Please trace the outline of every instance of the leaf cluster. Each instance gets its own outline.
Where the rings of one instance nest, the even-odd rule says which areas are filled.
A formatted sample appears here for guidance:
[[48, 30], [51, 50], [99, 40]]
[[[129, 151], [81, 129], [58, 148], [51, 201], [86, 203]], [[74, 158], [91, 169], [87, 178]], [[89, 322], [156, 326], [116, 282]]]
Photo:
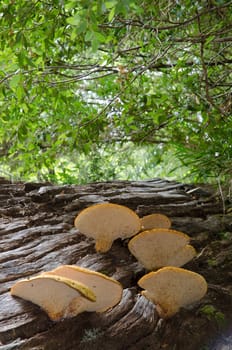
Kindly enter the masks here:
[[[81, 175], [79, 181], [135, 176], [158, 176], [152, 165], [169, 158], [166, 154], [172, 154], [173, 170], [177, 159], [194, 177], [205, 181], [219, 176], [226, 181], [231, 175], [231, 126], [232, 97], [231, 93], [232, 37], [232, 2], [221, 0], [175, 1], [99, 0], [67, 0], [28, 1], [5, 0], [0, 3], [0, 40], [1, 44], [0, 61], [0, 145], [1, 169], [21, 178], [49, 179], [56, 181], [74, 181], [76, 171]], [[133, 156], [135, 150], [147, 160], [146, 166], [139, 170]], [[130, 167], [134, 169], [134, 174], [125, 170]], [[88, 171], [80, 171], [87, 166]]]

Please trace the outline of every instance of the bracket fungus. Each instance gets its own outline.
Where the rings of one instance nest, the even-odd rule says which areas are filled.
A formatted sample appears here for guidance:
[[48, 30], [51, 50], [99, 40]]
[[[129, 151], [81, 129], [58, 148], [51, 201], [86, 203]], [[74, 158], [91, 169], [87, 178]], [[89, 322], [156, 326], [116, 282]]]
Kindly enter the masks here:
[[60, 276], [76, 281], [81, 282], [92, 290], [96, 296], [96, 300], [97, 301], [93, 302], [87, 299], [82, 302], [85, 304], [85, 311], [92, 312], [94, 311], [99, 312], [103, 312], [111, 308], [120, 302], [122, 295], [123, 290], [122, 286], [119, 282], [114, 279], [107, 276], [101, 273], [93, 271], [89, 269], [84, 268], [74, 265], [62, 265], [51, 271], [46, 274]]
[[80, 212], [80, 214], [75, 218], [74, 225], [80, 232], [88, 237], [95, 239], [95, 248], [97, 252], [103, 253], [108, 251], [111, 247], [114, 240], [119, 238], [123, 239], [128, 238], [134, 235], [140, 231], [141, 227], [140, 220], [136, 213], [127, 207], [121, 205], [109, 203], [103, 203], [101, 204], [97, 204], [87, 208]]
[[88, 300], [90, 304], [96, 301], [96, 297], [92, 290], [83, 284], [79, 282], [63, 277], [51, 275], [48, 275], [44, 274], [33, 277], [16, 282], [17, 283], [11, 287], [11, 295], [19, 297], [31, 302], [41, 307], [48, 315], [51, 320], [58, 321], [63, 318], [67, 318], [75, 316], [85, 310], [83, 308], [85, 305], [85, 300]]
[[155, 228], [165, 228], [169, 229], [171, 226], [171, 222], [169, 218], [165, 215], [157, 213], [153, 213], [155, 214], [152, 214], [144, 216], [140, 219], [141, 221], [142, 230], [149, 230]]
[[181, 232], [175, 230], [167, 229], [161, 229], [155, 229], [144, 231], [140, 233], [134, 237], [129, 241], [128, 247], [130, 251], [143, 266], [148, 270], [155, 270], [161, 267], [166, 266], [181, 266], [188, 262], [196, 255], [196, 251], [192, 246], [188, 245], [190, 238], [189, 236]]
[[204, 278], [204, 277], [199, 274], [182, 268], [172, 267], [164, 267], [155, 272], [151, 272], [145, 275], [138, 281], [138, 285], [145, 290], [141, 293], [156, 305], [157, 311], [161, 318], [169, 318], [178, 312], [181, 307], [184, 307], [198, 301], [203, 298], [207, 291], [207, 283]]

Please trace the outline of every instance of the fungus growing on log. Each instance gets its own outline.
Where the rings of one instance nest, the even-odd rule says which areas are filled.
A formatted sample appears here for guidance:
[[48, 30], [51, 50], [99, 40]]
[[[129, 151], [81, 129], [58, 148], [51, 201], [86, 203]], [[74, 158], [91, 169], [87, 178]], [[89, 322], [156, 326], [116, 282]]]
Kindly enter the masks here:
[[188, 244], [188, 245], [185, 246], [176, 251], [174, 256], [169, 260], [169, 262], [168, 266], [171, 266], [180, 267], [184, 265], [191, 260], [197, 255], [197, 253], [194, 247]]
[[182, 268], [172, 267], [164, 267], [155, 272], [151, 272], [145, 275], [138, 281], [138, 285], [145, 290], [141, 293], [156, 305], [157, 311], [161, 318], [169, 318], [176, 314], [182, 306], [184, 307], [198, 301], [203, 298], [207, 291], [207, 283], [203, 276], [194, 272], [186, 270]]
[[141, 225], [140, 220], [136, 213], [127, 207], [120, 205], [109, 203], [105, 203], [101, 204], [97, 204], [87, 208], [80, 212], [80, 213], [76, 218], [74, 224], [75, 226], [80, 232], [88, 237], [95, 239], [95, 248], [97, 252], [103, 253], [108, 251], [111, 247], [114, 240], [119, 238], [123, 239], [128, 238], [134, 235], [141, 230]]
[[155, 270], [162, 267], [167, 266], [181, 266], [188, 262], [196, 255], [196, 251], [192, 246], [188, 245], [190, 238], [189, 236], [181, 232], [169, 229], [153, 229], [151, 230], [143, 231], [131, 239], [128, 245], [129, 250], [144, 267], [148, 270]]
[[155, 228], [165, 228], [169, 229], [171, 226], [171, 222], [169, 218], [165, 215], [156, 213], [148, 215], [145, 216], [140, 219], [141, 221], [142, 230], [149, 230]]
[[92, 270], [73, 265], [62, 265], [46, 274], [60, 276], [79, 282], [80, 282], [87, 286], [93, 291], [96, 296], [96, 301], [94, 302], [85, 299], [85, 311], [92, 312], [94, 311], [99, 312], [103, 312], [111, 308], [120, 302], [122, 295], [123, 290], [122, 286], [119, 282], [114, 279], [107, 276], [101, 273], [93, 271]]
[[48, 275], [44, 274], [19, 281], [11, 287], [11, 295], [19, 297], [31, 302], [41, 307], [48, 315], [51, 320], [58, 321], [64, 318], [68, 318], [73, 317], [82, 312], [85, 311], [85, 301], [88, 300], [90, 304], [96, 301], [96, 297], [93, 291], [85, 285], [79, 282], [63, 277], [52, 275]]

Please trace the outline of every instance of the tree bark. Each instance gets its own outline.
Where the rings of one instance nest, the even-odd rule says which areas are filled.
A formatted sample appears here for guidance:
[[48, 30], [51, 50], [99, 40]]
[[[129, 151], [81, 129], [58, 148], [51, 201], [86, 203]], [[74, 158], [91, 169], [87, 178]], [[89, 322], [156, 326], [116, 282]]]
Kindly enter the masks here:
[[[0, 349], [40, 350], [107, 349], [117, 350], [132, 349], [198, 350], [202, 349], [219, 350], [227, 350], [232, 348], [232, 292], [231, 288], [232, 266], [232, 219], [231, 210], [224, 214], [222, 201], [213, 188], [199, 187], [158, 179], [147, 181], [125, 181], [101, 182], [79, 186], [73, 185], [56, 186], [46, 183], [13, 183], [0, 178], [0, 261], [1, 265], [0, 278]], [[129, 252], [126, 241], [116, 240], [109, 252], [102, 254], [95, 253], [93, 241], [78, 233], [73, 224], [75, 216], [83, 209], [91, 205], [104, 202], [109, 202], [125, 205], [136, 211], [140, 217], [156, 212], [163, 213], [171, 219], [173, 228], [182, 231], [191, 236], [191, 244], [196, 248], [198, 255], [184, 267], [203, 275], [208, 283], [208, 293], [201, 301], [182, 310], [169, 320], [159, 319], [155, 306], [141, 295], [137, 282], [146, 272], [143, 268]], [[64, 264], [73, 264], [99, 271], [120, 281], [124, 288], [122, 301], [111, 310], [103, 313], [83, 313], [73, 318], [53, 323], [42, 310], [33, 304], [10, 295], [9, 290], [16, 281], [57, 267]]]

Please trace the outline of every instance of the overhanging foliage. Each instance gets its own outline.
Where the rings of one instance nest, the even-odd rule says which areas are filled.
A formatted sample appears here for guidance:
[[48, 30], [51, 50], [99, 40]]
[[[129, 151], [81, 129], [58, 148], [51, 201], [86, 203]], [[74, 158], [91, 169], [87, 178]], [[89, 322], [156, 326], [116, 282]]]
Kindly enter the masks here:
[[[110, 1], [14, 0], [3, 0], [0, 6], [1, 29], [0, 82], [1, 123], [0, 128], [0, 150], [2, 169], [6, 169], [21, 177], [28, 178], [32, 176], [57, 181], [74, 181], [74, 173], [79, 172], [79, 182], [88, 179], [117, 178], [119, 172], [106, 162], [101, 160], [105, 152], [112, 155], [125, 145], [133, 145], [134, 149], [145, 147], [148, 163], [143, 169], [148, 170], [151, 177], [151, 164], [158, 163], [167, 150], [174, 152], [182, 162], [202, 179], [206, 179], [210, 176], [229, 176], [232, 168], [232, 112], [231, 77], [232, 58], [232, 1], [221, 0], [209, 1], [160, 1], [114, 0]], [[82, 171], [87, 159], [91, 162], [87, 173]], [[132, 151], [124, 152], [122, 159]], [[101, 164], [96, 171], [97, 163]]]

